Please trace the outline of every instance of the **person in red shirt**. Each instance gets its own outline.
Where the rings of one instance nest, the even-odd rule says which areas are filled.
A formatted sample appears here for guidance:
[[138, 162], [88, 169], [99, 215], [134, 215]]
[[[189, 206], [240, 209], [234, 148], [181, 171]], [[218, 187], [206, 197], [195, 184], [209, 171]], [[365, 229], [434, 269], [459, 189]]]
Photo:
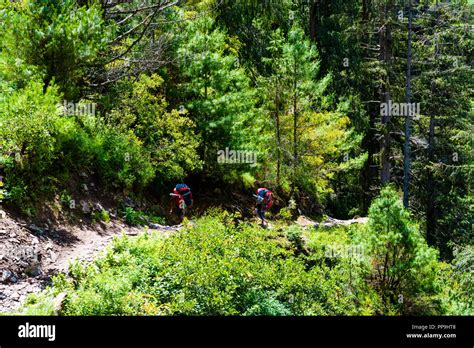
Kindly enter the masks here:
[[193, 202], [192, 193], [189, 187], [185, 183], [177, 184], [170, 195], [172, 197], [170, 213], [172, 212], [173, 204], [177, 215], [181, 220], [184, 218], [187, 208], [192, 206]]

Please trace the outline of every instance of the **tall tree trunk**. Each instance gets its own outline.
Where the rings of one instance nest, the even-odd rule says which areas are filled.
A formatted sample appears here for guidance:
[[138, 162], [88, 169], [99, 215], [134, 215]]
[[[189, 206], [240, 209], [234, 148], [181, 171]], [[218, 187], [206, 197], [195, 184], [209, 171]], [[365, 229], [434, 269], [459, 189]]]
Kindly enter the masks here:
[[281, 140], [280, 119], [280, 101], [279, 94], [280, 92], [278, 84], [276, 89], [275, 96], [275, 117], [276, 125], [277, 147], [277, 177], [276, 179], [278, 188], [280, 186], [281, 164]]
[[[203, 140], [201, 157], [203, 161], [203, 163], [206, 163], [207, 157], [207, 140], [208, 136], [207, 131], [208, 120], [207, 113], [205, 113], [203, 117], [203, 129], [202, 127], [203, 133]], [[207, 84], [208, 80], [208, 75], [206, 70], [205, 74], [204, 93], [204, 98], [207, 102], [208, 94], [208, 88]]]
[[[405, 132], [404, 155], [404, 163], [403, 168], [404, 168], [403, 191], [403, 203], [405, 208], [408, 208], [409, 204], [409, 181], [411, 160], [410, 156], [410, 145], [412, 113], [412, 109], [410, 106], [408, 109], [409, 111], [405, 121]], [[412, 33], [412, 0], [409, 0], [409, 5], [408, 9], [409, 13], [408, 26], [408, 36], [407, 59], [406, 86], [406, 102], [408, 106], [411, 102], [411, 55]]]
[[[371, 203], [372, 193], [379, 182], [378, 174], [379, 164], [374, 160], [379, 151], [379, 145], [376, 139], [376, 124], [380, 116], [380, 108], [373, 103], [368, 103], [369, 127], [365, 135], [362, 143], [362, 147], [368, 150], [368, 158], [364, 170], [362, 184], [364, 193], [361, 198], [366, 209]], [[369, 61], [373, 56], [369, 48], [375, 36], [372, 33], [372, 23], [370, 20], [370, 10], [372, 5], [371, 0], [363, 0], [362, 5], [362, 10], [361, 14], [362, 22], [361, 28], [366, 31], [362, 37], [366, 40], [365, 43], [367, 48], [364, 52], [364, 60]], [[371, 85], [366, 98], [369, 100], [375, 100], [379, 99], [378, 87]]]
[[[434, 236], [436, 227], [436, 223], [437, 217], [435, 203], [435, 184], [433, 179], [433, 175], [431, 166], [428, 166], [428, 172], [426, 184], [427, 199], [426, 204], [426, 236], [428, 244], [433, 245], [435, 241], [434, 240]], [[431, 164], [434, 160], [434, 147], [435, 125], [435, 117], [432, 111], [430, 117], [429, 133], [428, 142], [428, 159]]]
[[[428, 244], [434, 245], [435, 241], [435, 235], [437, 216], [437, 211], [435, 203], [436, 199], [435, 184], [431, 164], [426, 168], [428, 168], [426, 187], [427, 196], [426, 201], [426, 236]], [[428, 142], [428, 159], [429, 163], [434, 163], [434, 151], [435, 131], [436, 117], [434, 113], [435, 109], [430, 112], [430, 118]], [[439, 51], [439, 47], [438, 42], [436, 42], [435, 53], [435, 57], [434, 61], [438, 63]], [[438, 1], [436, 1], [436, 29], [438, 26], [439, 16]], [[436, 85], [433, 79], [431, 83], [431, 94], [433, 95], [436, 91]]]
[[[296, 76], [295, 75], [293, 88], [294, 88], [293, 105], [293, 188], [295, 188], [296, 176], [298, 160], [297, 139], [297, 92], [296, 88], [297, 84], [296, 80]], [[295, 63], [295, 73], [296, 75], [296, 61]]]
[[[382, 185], [390, 181], [391, 163], [391, 147], [390, 124], [391, 115], [382, 116], [382, 130], [381, 153], [382, 168], [381, 173], [381, 183]], [[388, 5], [385, 2], [381, 7], [381, 27], [379, 33], [380, 56], [380, 60], [386, 69], [388, 70], [388, 65], [391, 60], [391, 27], [385, 22], [389, 11]], [[381, 103], [388, 103], [390, 101], [389, 82], [388, 72], [387, 71], [387, 76], [381, 87]]]
[[317, 23], [319, 8], [319, 0], [315, 0], [312, 4], [310, 10], [310, 14], [309, 22], [310, 20], [309, 26], [310, 32], [310, 36], [313, 41], [316, 41], [316, 35]]

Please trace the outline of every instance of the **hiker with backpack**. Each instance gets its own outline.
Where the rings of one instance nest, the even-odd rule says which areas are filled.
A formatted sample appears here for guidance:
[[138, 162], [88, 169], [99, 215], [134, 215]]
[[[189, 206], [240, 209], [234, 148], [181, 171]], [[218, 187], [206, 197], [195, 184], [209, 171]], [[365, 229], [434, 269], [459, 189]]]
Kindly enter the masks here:
[[257, 204], [256, 213], [258, 217], [262, 220], [262, 224], [261, 222], [262, 227], [266, 227], [267, 225], [265, 222], [265, 212], [269, 209], [270, 209], [273, 204], [272, 193], [271, 191], [265, 188], [258, 188], [257, 192], [257, 194], [253, 196], [257, 199]]
[[179, 183], [181, 184], [177, 184], [170, 195], [172, 198], [170, 204], [171, 207], [170, 212], [171, 214], [174, 205], [176, 212], [177, 216], [182, 220], [186, 213], [187, 208], [192, 206], [193, 202], [192, 193], [190, 188], [184, 183]]

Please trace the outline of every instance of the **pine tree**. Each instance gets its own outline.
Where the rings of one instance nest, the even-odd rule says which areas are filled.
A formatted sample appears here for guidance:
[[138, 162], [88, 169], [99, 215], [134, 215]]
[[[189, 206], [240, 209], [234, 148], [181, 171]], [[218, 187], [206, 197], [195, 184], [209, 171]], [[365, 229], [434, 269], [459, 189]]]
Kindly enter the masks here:
[[319, 71], [320, 63], [318, 53], [314, 45], [310, 44], [302, 29], [295, 24], [284, 39], [279, 31], [274, 35], [271, 50], [275, 55], [270, 61], [273, 74], [262, 82], [266, 88], [266, 102], [265, 107], [274, 120], [276, 127], [277, 176], [288, 184], [287, 188], [296, 193], [300, 188], [310, 193], [325, 192], [328, 188], [328, 180], [337, 166], [336, 161], [340, 147], [346, 137], [344, 131], [349, 119], [336, 112], [328, 111], [329, 99], [325, 92], [331, 80], [330, 74], [320, 78]]
[[250, 84], [250, 80], [241, 66], [238, 57], [238, 43], [231, 41], [224, 31], [214, 28], [214, 19], [206, 16], [187, 23], [181, 39], [181, 43], [177, 52], [180, 58], [180, 64], [179, 68], [182, 79], [176, 90], [181, 94], [183, 108], [188, 111], [191, 118], [196, 124], [198, 133], [201, 137], [200, 155], [206, 170], [214, 169], [216, 164], [217, 152], [228, 147], [236, 150], [244, 148], [250, 151], [258, 151], [257, 143], [259, 138], [258, 134], [262, 126], [259, 116], [254, 107], [255, 99], [254, 95], [255, 91]]

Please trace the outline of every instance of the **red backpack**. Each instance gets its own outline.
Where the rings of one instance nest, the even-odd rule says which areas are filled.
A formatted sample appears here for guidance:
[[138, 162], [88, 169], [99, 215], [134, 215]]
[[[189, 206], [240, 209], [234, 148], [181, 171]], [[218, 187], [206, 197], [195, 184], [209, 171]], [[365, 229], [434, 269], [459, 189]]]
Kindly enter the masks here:
[[192, 205], [193, 201], [192, 197], [192, 193], [190, 189], [186, 184], [182, 183], [183, 184], [177, 184], [173, 191], [174, 191], [175, 194], [179, 194], [185, 202], [188, 207]]
[[264, 205], [266, 210], [268, 210], [273, 204], [272, 196], [272, 192], [269, 190], [265, 188], [259, 188], [257, 191], [257, 196], [262, 198], [263, 199], [261, 203]]

